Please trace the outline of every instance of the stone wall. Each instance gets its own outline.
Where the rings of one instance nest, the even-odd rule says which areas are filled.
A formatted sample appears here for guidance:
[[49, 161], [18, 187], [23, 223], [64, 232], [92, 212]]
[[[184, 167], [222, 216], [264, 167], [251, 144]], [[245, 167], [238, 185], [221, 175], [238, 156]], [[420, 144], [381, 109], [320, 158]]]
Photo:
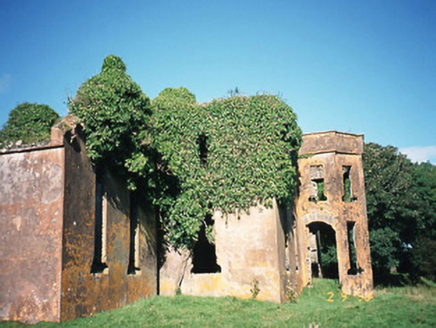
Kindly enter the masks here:
[[0, 320], [17, 320], [32, 323], [43, 320], [48, 321], [58, 321], [60, 317], [60, 289], [61, 283], [62, 237], [64, 160], [64, 149], [58, 146], [46, 148], [37, 148], [29, 150], [12, 151], [0, 154], [0, 313]]
[[[96, 233], [96, 174], [88, 159], [79, 125], [65, 132], [58, 128], [52, 129], [52, 141], [50, 146], [8, 151], [0, 155], [0, 320], [12, 320], [32, 323], [40, 321], [59, 321], [68, 320], [123, 306], [140, 298], [157, 295], [157, 227], [155, 211], [138, 196], [133, 201], [124, 181], [106, 169], [101, 170], [101, 180], [104, 186], [104, 200], [101, 207], [105, 219], [104, 228], [104, 239]], [[96, 249], [103, 249], [106, 270], [92, 271]], [[134, 231], [130, 226], [133, 213], [135, 218]]]
[[102, 171], [106, 202], [105, 214], [107, 220], [105, 228], [106, 240], [105, 252], [107, 269], [99, 273], [90, 273], [94, 257], [95, 246], [96, 176], [87, 157], [85, 146], [80, 138], [75, 138], [73, 144], [66, 143], [66, 177], [65, 210], [63, 236], [62, 292], [61, 313], [61, 320], [69, 320], [77, 317], [91, 315], [98, 312], [120, 307], [136, 300], [156, 294], [157, 272], [157, 261], [156, 220], [154, 212], [143, 203], [138, 204], [139, 236], [139, 270], [132, 274], [128, 274], [130, 246], [130, 193], [122, 180], [106, 169]]
[[204, 296], [234, 296], [242, 298], [252, 298], [255, 288], [259, 288], [256, 299], [282, 302], [285, 298], [285, 291], [287, 280], [287, 276], [285, 268], [285, 243], [283, 230], [275, 200], [273, 208], [257, 207], [250, 208], [249, 213], [243, 212], [226, 215], [216, 212], [213, 217], [214, 223], [214, 234], [217, 263], [220, 268], [220, 272], [210, 273], [192, 273], [193, 266], [189, 254], [172, 252], [167, 255], [165, 264], [161, 271], [161, 294], [170, 295], [175, 293], [174, 288], [180, 287], [181, 294]]

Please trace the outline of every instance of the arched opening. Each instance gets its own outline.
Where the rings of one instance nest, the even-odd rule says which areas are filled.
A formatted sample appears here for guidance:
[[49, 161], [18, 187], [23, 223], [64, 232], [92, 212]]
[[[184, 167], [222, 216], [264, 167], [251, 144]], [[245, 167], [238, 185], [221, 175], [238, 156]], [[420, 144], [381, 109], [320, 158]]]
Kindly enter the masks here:
[[322, 278], [337, 279], [339, 278], [336, 242], [336, 235], [334, 229], [328, 224], [321, 222], [313, 222], [308, 225], [310, 236], [309, 253], [312, 277]]

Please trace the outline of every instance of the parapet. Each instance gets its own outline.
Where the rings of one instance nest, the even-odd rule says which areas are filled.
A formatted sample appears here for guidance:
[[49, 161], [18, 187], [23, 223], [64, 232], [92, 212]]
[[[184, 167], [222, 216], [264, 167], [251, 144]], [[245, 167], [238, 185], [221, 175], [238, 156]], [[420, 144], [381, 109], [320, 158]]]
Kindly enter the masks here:
[[320, 132], [304, 134], [303, 137], [303, 142], [298, 155], [310, 155], [324, 153], [330, 153], [332, 152], [337, 153], [361, 155], [363, 152], [363, 134], [354, 134], [335, 131], [328, 131], [324, 132]]

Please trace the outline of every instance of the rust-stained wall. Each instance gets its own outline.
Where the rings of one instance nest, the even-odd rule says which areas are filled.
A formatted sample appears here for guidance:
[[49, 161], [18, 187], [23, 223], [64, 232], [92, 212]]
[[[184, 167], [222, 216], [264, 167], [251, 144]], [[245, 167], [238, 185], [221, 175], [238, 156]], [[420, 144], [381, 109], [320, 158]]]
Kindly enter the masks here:
[[95, 191], [96, 176], [87, 158], [85, 146], [81, 139], [75, 139], [74, 144], [66, 144], [66, 174], [65, 213], [63, 234], [64, 238], [62, 276], [62, 289], [61, 320], [68, 320], [102, 311], [120, 307], [136, 300], [156, 294], [157, 268], [156, 255], [157, 249], [155, 216], [151, 209], [146, 210], [145, 204], [141, 204], [139, 219], [140, 270], [134, 275], [127, 275], [129, 261], [130, 241], [130, 195], [125, 183], [105, 169], [104, 182], [108, 200], [107, 219], [107, 270], [102, 273], [91, 274], [91, 267], [94, 255]]
[[[67, 320], [122, 306], [140, 298], [157, 294], [157, 237], [155, 212], [143, 202], [136, 205], [139, 216], [139, 271], [128, 276], [130, 237], [131, 196], [123, 181], [106, 169], [103, 175], [107, 200], [107, 269], [101, 273], [91, 273], [94, 252], [96, 175], [89, 161], [79, 127], [73, 133], [56, 129], [52, 130], [52, 143], [48, 147], [8, 152], [0, 155], [0, 319], [30, 322]], [[217, 211], [213, 217], [217, 263], [222, 270], [217, 273], [192, 273], [190, 253], [171, 251], [166, 254], [166, 261], [161, 270], [160, 294], [174, 294], [179, 287], [183, 294], [252, 298], [255, 281], [259, 290], [258, 299], [279, 302], [285, 300], [288, 287], [298, 292], [311, 281], [311, 249], [313, 245], [308, 225], [314, 222], [323, 222], [335, 230], [340, 282], [345, 293], [368, 298], [372, 297], [372, 279], [362, 161], [363, 136], [332, 131], [304, 135], [299, 162], [299, 189], [294, 208], [279, 210], [275, 201], [272, 208], [254, 207], [248, 213], [242, 212], [225, 216]], [[347, 222], [355, 222], [355, 239], [359, 272], [350, 275], [350, 264]], [[350, 174], [352, 201], [344, 202], [343, 166], [351, 166]], [[326, 200], [315, 199], [313, 175], [323, 176]]]
[[[138, 216], [138, 270], [133, 274], [128, 274], [130, 247], [130, 193], [122, 180], [105, 169], [104, 178], [107, 197], [107, 269], [105, 273], [91, 274], [91, 265], [94, 257], [95, 201], [96, 176], [89, 161], [79, 126], [65, 132], [58, 128], [52, 129], [52, 140], [49, 146], [36, 148], [8, 151], [0, 156], [0, 320], [13, 320], [32, 323], [40, 321], [54, 321], [67, 320], [122, 306], [138, 299], [157, 294], [157, 245], [155, 212], [140, 199], [135, 205]], [[59, 126], [75, 125], [75, 120], [69, 119]]]
[[183, 251], [179, 254], [173, 251], [167, 254], [166, 262], [161, 272], [161, 293], [166, 295], [175, 293], [175, 288], [180, 286], [182, 294], [204, 296], [234, 296], [242, 298], [250, 298], [254, 295], [252, 291], [256, 282], [259, 292], [256, 299], [282, 302], [285, 298], [285, 290], [287, 282], [287, 275], [285, 269], [285, 249], [284, 234], [275, 200], [273, 208], [257, 207], [250, 208], [249, 213], [241, 212], [224, 216], [219, 211], [213, 216], [217, 263], [222, 268], [220, 273], [191, 273], [192, 265], [188, 256]]
[[[310, 253], [310, 234], [308, 225], [314, 222], [322, 222], [331, 226], [335, 232], [338, 262], [339, 278], [344, 293], [367, 298], [371, 298], [373, 289], [366, 207], [366, 203], [362, 162], [363, 142], [363, 136], [333, 131], [303, 135], [303, 145], [300, 150], [300, 158], [298, 162], [299, 172], [299, 193], [296, 203], [296, 222], [298, 269], [296, 273], [296, 279], [300, 290], [310, 282], [312, 277]], [[314, 184], [311, 180], [311, 167], [322, 166], [326, 200], [309, 201], [314, 195]], [[355, 222], [355, 241], [358, 266], [361, 272], [354, 274], [349, 274], [350, 265], [349, 244], [347, 230], [347, 222]], [[352, 201], [348, 202], [343, 200], [344, 193], [343, 166], [351, 166], [350, 176]]]
[[60, 316], [61, 254], [61, 250], [63, 206], [64, 148], [57, 147], [44, 148], [4, 153], [0, 154], [0, 320], [17, 320], [32, 323], [42, 320], [51, 321], [58, 321]]

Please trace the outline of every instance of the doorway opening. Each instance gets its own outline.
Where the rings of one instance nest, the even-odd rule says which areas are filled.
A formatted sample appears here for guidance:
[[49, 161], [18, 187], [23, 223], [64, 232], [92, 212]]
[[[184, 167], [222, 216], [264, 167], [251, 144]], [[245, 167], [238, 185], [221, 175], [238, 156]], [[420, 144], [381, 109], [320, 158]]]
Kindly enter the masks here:
[[336, 241], [336, 237], [334, 229], [328, 224], [320, 222], [314, 222], [308, 225], [310, 236], [310, 244], [309, 248], [310, 252], [310, 258], [312, 277], [322, 278], [339, 279]]
[[216, 249], [214, 241], [212, 240], [213, 222], [211, 215], [207, 215], [205, 219], [204, 223], [201, 227], [199, 234], [198, 239], [193, 249], [193, 253], [192, 260], [193, 267], [191, 271], [193, 273], [216, 273], [221, 272], [221, 267], [217, 263]]

